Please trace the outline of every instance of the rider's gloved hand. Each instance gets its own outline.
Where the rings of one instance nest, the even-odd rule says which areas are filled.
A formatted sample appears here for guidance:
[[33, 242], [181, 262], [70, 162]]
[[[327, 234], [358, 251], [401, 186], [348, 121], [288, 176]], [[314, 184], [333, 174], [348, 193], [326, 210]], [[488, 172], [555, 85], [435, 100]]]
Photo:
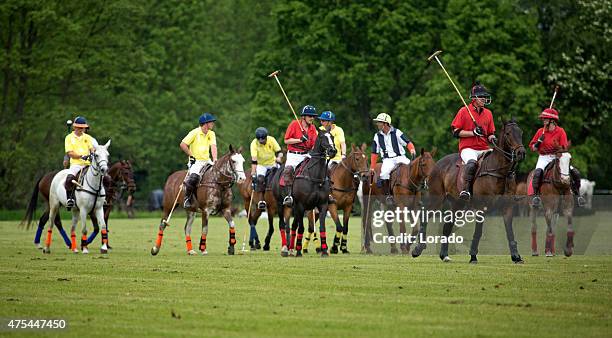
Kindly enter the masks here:
[[83, 155], [82, 157], [81, 155], [81, 160], [88, 161], [90, 160], [90, 155]]
[[497, 144], [497, 139], [495, 135], [490, 135], [489, 138], [489, 142], [493, 144]]
[[307, 142], [309, 138], [308, 137], [306, 134], [303, 134], [301, 138], [299, 139], [303, 142]]
[[197, 159], [193, 156], [190, 156], [189, 159], [189, 163], [190, 167], [191, 165], [195, 164], [196, 160]]
[[475, 136], [484, 136], [484, 131], [482, 127], [478, 126], [475, 127], [477, 128], [474, 128], [473, 132]]
[[254, 190], [256, 189], [257, 181], [257, 177], [256, 175], [252, 175], [252, 189]]

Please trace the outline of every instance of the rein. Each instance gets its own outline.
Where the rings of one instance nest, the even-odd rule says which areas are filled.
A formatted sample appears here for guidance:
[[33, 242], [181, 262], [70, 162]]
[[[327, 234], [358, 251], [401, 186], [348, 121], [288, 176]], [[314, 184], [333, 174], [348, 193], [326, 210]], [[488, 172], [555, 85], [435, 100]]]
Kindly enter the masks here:
[[359, 183], [359, 178], [360, 174], [370, 172], [366, 170], [358, 170], [354, 171], [344, 162], [349, 162], [349, 159], [351, 159], [353, 164], [355, 164], [355, 157], [358, 155], [363, 155], [363, 153], [358, 153], [352, 152], [350, 156], [343, 159], [339, 164], [348, 171], [352, 177], [351, 184], [351, 188], [346, 188], [334, 187], [332, 181], [332, 190], [343, 192], [353, 192], [358, 190]]
[[[408, 185], [405, 185], [400, 182], [396, 182], [394, 185], [408, 190], [413, 193], [418, 193], [416, 192], [428, 190], [427, 178], [425, 176], [423, 169], [424, 165], [423, 161], [423, 157], [421, 156], [418, 161], [418, 164], [412, 161], [409, 165], [409, 173], [408, 178], [409, 182]], [[411, 169], [413, 164], [418, 165], [417, 173], [417, 177], [419, 176], [424, 177], [422, 184], [416, 184], [412, 177]]]
[[[216, 179], [216, 177], [213, 178], [213, 181], [209, 181], [201, 182], [198, 186], [205, 186], [211, 188], [215, 188], [219, 186], [221, 190], [229, 188], [237, 181], [238, 176], [238, 172], [231, 164], [231, 157], [222, 164], [219, 165], [220, 168], [214, 165], [210, 168], [213, 170], [223, 178], [230, 179], [226, 181], [221, 181]], [[224, 172], [223, 170], [225, 166], [229, 166], [229, 173]]]

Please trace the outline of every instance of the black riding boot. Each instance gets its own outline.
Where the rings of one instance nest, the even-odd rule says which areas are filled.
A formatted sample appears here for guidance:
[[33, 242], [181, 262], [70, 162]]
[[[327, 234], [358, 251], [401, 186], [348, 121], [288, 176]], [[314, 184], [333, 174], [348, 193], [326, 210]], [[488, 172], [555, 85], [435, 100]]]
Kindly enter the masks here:
[[293, 179], [293, 167], [289, 166], [284, 169], [283, 173], [284, 185], [286, 188], [287, 194], [284, 199], [282, 204], [288, 207], [292, 207], [293, 205], [292, 189]]
[[472, 186], [477, 167], [476, 161], [470, 160], [464, 165], [463, 180], [463, 190], [460, 192], [459, 197], [464, 200], [470, 200], [471, 196]]
[[572, 191], [577, 198], [577, 202], [579, 207], [583, 207], [586, 205], [586, 201], [583, 196], [580, 195], [581, 176], [579, 171], [575, 168], [574, 167], [570, 167], [571, 187]]
[[257, 178], [256, 193], [257, 191], [258, 199], [257, 208], [261, 210], [266, 210], [266, 203], [264, 199], [265, 189], [265, 176], [261, 175], [258, 175]]
[[195, 192], [200, 179], [200, 175], [193, 173], [188, 176], [184, 183], [185, 185], [185, 194], [184, 203], [183, 205], [185, 209], [191, 208], [192, 206], [192, 200], [194, 192]]
[[532, 185], [534, 193], [534, 197], [532, 199], [532, 206], [536, 208], [542, 207], [541, 206], [542, 202], [540, 196], [540, 189], [544, 172], [543, 169], [536, 169], [533, 176], [532, 181]]
[[391, 206], [392, 206], [395, 204], [392, 194], [391, 196], [390, 181], [389, 179], [383, 179], [385, 180], [380, 180], [382, 181], [383, 191], [386, 197], [385, 201], [386, 205]]
[[73, 206], [74, 208], [75, 204], [75, 185], [72, 181], [77, 179], [74, 175], [70, 174], [66, 176], [65, 187], [67, 195], [67, 201], [66, 206], [68, 211], [70, 211]]

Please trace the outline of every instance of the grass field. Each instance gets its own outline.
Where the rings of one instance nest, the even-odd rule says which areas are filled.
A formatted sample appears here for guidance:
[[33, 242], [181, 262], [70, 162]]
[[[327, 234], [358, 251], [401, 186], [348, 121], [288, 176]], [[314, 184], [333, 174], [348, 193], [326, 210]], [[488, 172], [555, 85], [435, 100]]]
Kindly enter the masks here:
[[[209, 256], [185, 256], [182, 228], [183, 219], [177, 218], [166, 232], [164, 244], [159, 255], [153, 258], [149, 252], [156, 233], [158, 219], [113, 220], [109, 241], [115, 249], [107, 257], [96, 253], [86, 255], [69, 253], [55, 231], [51, 255], [44, 255], [32, 245], [33, 232], [17, 228], [17, 222], [0, 222], [0, 318], [66, 318], [70, 327], [65, 331], [23, 331], [21, 335], [76, 336], [194, 336], [200, 337], [291, 336], [359, 337], [376, 336], [530, 337], [591, 336], [610, 337], [612, 333], [612, 256], [526, 257], [525, 265], [512, 265], [508, 256], [481, 255], [479, 265], [469, 265], [464, 254], [457, 254], [453, 263], [442, 264], [433, 251], [418, 259], [405, 256], [367, 256], [359, 254], [359, 231], [356, 220], [351, 224], [350, 255], [332, 256], [326, 260], [310, 254], [302, 258], [281, 258], [278, 253], [278, 231], [273, 238], [274, 251], [226, 256], [227, 226], [219, 218], [213, 219], [209, 234]], [[239, 250], [245, 220], [239, 219]], [[265, 228], [260, 222], [260, 237]]]

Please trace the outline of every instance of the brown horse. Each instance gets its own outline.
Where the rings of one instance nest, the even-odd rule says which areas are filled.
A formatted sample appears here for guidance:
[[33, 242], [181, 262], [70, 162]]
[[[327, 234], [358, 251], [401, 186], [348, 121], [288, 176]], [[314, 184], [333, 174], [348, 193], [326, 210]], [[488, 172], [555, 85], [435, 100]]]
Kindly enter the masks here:
[[[127, 186], [128, 198], [128, 204], [133, 203], [133, 194], [136, 189], [132, 167], [130, 161], [123, 160], [114, 163], [109, 170], [103, 182], [106, 193], [106, 203], [104, 206], [104, 216], [107, 227], [110, 213], [113, 207], [113, 202], [122, 196], [115, 194], [116, 187], [120, 187], [121, 192]], [[54, 171], [46, 174], [38, 180], [27, 208], [25, 217], [22, 222], [29, 228], [32, 222], [37, 203], [38, 196], [39, 192], [45, 200], [46, 210], [40, 218], [34, 242], [37, 248], [41, 249], [40, 240], [44, 227], [49, 218], [49, 190], [53, 177], [60, 171]], [[59, 215], [53, 220], [66, 244], [70, 249], [70, 239], [63, 228]], [[91, 218], [94, 230], [88, 239], [87, 244], [91, 243], [98, 233], [99, 228], [97, 219], [90, 213]]]
[[[500, 133], [499, 146], [495, 145], [493, 150], [482, 157], [479, 161], [479, 166], [473, 186], [473, 199], [467, 204], [458, 198], [459, 189], [457, 183], [458, 178], [459, 180], [461, 157], [456, 153], [448, 155], [437, 162], [430, 176], [429, 195], [426, 211], [439, 211], [445, 200], [450, 203], [453, 217], [443, 224], [443, 237], [440, 254], [440, 258], [446, 262], [450, 261], [448, 253], [448, 240], [455, 222], [456, 211], [468, 207], [474, 210], [488, 210], [498, 204], [503, 208], [503, 217], [512, 261], [516, 263], [524, 262], [518, 252], [512, 226], [515, 188], [514, 174], [517, 164], [525, 157], [525, 149], [522, 143], [522, 131], [514, 120], [503, 121], [503, 126]], [[477, 263], [478, 246], [482, 233], [484, 220], [476, 223], [470, 250], [470, 263]], [[413, 257], [419, 256], [427, 245], [420, 241], [412, 253]], [[421, 227], [421, 238], [425, 237], [427, 222], [422, 222]]]
[[[241, 147], [236, 152], [230, 144], [230, 152], [218, 159], [215, 164], [205, 169], [195, 195], [197, 201], [191, 208], [187, 209], [187, 220], [184, 227], [188, 255], [195, 255], [192, 245], [191, 236], [191, 228], [197, 211], [202, 211], [202, 230], [199, 248], [202, 255], [207, 255], [206, 238], [208, 231], [208, 216], [221, 213], [229, 224], [229, 238], [228, 255], [234, 255], [235, 235], [235, 225], [232, 218], [231, 205], [233, 194], [231, 189], [234, 183], [241, 183], [246, 179], [243, 168], [244, 160]], [[151, 255], [157, 255], [161, 247], [164, 229], [168, 226], [168, 217], [179, 201], [183, 201], [184, 195], [183, 182], [188, 172], [183, 170], [175, 172], [169, 176], [164, 187], [163, 216], [159, 226], [159, 230], [156, 242], [151, 251]]]
[[[395, 207], [413, 209], [418, 209], [421, 202], [422, 192], [428, 189], [427, 183], [430, 175], [435, 165], [434, 157], [436, 152], [435, 148], [429, 153], [422, 147], [420, 155], [411, 161], [410, 165], [400, 164], [392, 172], [390, 177], [393, 196], [395, 201]], [[371, 179], [372, 184], [364, 184], [362, 188], [365, 217], [362, 218], [362, 224], [364, 239], [362, 250], [367, 253], [371, 253], [372, 230], [369, 221], [369, 217], [372, 213], [372, 202], [377, 201], [380, 205], [384, 205], [385, 196], [382, 188], [372, 183], [377, 181], [380, 174], [380, 169], [382, 164], [378, 163], [375, 168], [374, 175]], [[387, 230], [389, 235], [393, 237], [393, 229], [391, 223], [386, 223]], [[405, 234], [406, 230], [405, 222], [400, 222], [400, 233]], [[400, 247], [403, 253], [409, 252], [409, 245], [401, 244]], [[390, 243], [392, 254], [398, 253], [395, 243]], [[419, 227], [414, 226], [412, 230], [412, 236], [416, 235], [419, 231]]]
[[[252, 249], [259, 249], [260, 243], [256, 228], [257, 221], [263, 212], [263, 210], [257, 208], [257, 199], [255, 194], [249, 207], [249, 203], [253, 192], [252, 183], [252, 178], [247, 174], [246, 180], [238, 185], [239, 191], [244, 201], [244, 207], [247, 212], [248, 218], [248, 222], [250, 226], [250, 231], [249, 244]], [[266, 185], [266, 190], [264, 194], [264, 200], [266, 203], [266, 209], [268, 217], [268, 231], [264, 241], [263, 251], [269, 251], [271, 238], [274, 232], [274, 227], [273, 223], [274, 217], [278, 214], [277, 210], [278, 206], [270, 187]]]
[[[547, 229], [545, 245], [545, 254], [548, 258], [555, 255], [555, 226], [560, 212], [567, 218], [567, 238], [563, 253], [568, 257], [572, 255], [574, 246], [573, 239], [574, 235], [573, 222], [574, 197], [571, 188], [571, 181], [569, 173], [569, 165], [570, 159], [567, 152], [562, 151], [558, 153], [560, 156], [548, 165], [545, 171], [540, 190], [541, 197], [544, 214], [547, 225]], [[531, 230], [532, 238], [531, 244], [533, 257], [538, 255], [537, 242], [537, 228], [536, 219], [538, 210], [531, 205], [530, 214], [532, 226]], [[527, 182], [531, 182], [534, 171], [529, 174]]]

